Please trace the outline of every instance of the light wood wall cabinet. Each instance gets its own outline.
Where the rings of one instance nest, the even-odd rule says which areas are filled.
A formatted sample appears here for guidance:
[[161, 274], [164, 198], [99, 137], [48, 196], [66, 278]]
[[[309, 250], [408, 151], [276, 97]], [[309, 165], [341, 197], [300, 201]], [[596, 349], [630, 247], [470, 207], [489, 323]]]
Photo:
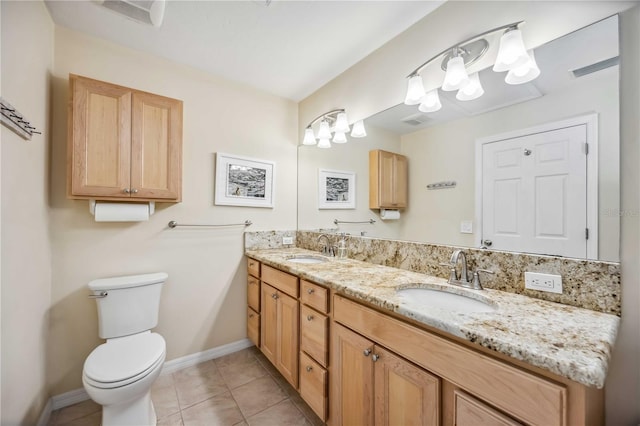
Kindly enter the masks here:
[[332, 425], [423, 425], [435, 426], [440, 424], [440, 382], [438, 378], [419, 368], [408, 361], [377, 345], [372, 341], [338, 324], [334, 324], [332, 331], [332, 378], [331, 407]]
[[381, 150], [373, 150], [369, 152], [369, 209], [376, 209], [385, 208], [392, 209], [407, 208], [408, 198], [408, 164], [407, 157], [399, 154]]
[[182, 155], [182, 101], [70, 74], [71, 99], [69, 119], [68, 152], [68, 197], [73, 198], [88, 198], [118, 201], [157, 201], [176, 202], [181, 201]]
[[260, 317], [261, 321], [260, 330], [261, 349], [263, 353], [293, 387], [298, 389], [299, 345], [299, 325], [298, 279], [294, 276], [264, 265], [261, 271], [261, 312]]

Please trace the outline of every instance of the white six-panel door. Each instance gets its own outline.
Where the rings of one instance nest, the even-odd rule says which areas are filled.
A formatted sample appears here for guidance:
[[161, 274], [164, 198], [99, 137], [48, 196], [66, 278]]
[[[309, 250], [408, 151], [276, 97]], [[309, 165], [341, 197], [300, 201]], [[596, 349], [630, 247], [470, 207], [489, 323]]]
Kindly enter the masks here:
[[482, 240], [484, 245], [497, 250], [528, 252], [574, 257], [587, 257], [587, 165], [586, 144], [587, 126], [585, 124], [482, 144]]

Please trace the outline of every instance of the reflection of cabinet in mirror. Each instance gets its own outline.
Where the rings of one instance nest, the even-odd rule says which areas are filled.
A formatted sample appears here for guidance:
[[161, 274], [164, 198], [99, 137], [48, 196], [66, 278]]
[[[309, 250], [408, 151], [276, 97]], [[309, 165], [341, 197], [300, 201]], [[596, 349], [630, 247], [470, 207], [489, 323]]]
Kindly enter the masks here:
[[369, 208], [374, 209], [387, 208], [391, 209], [406, 208], [408, 199], [407, 190], [408, 161], [406, 156], [382, 150], [373, 150], [369, 152]]
[[82, 77], [71, 74], [72, 105], [70, 110], [68, 194], [70, 198], [91, 198], [130, 201], [158, 200], [175, 202], [181, 199], [182, 101]]

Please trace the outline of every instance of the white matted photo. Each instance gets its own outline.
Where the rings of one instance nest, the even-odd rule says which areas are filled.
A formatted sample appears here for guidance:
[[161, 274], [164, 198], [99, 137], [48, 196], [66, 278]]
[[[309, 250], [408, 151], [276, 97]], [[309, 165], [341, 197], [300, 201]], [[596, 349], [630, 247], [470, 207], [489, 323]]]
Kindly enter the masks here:
[[319, 200], [318, 209], [355, 209], [356, 205], [355, 200], [355, 183], [356, 176], [355, 172], [321, 169], [319, 169]]
[[219, 205], [224, 205], [258, 207], [273, 208], [275, 162], [221, 153], [217, 153], [216, 158], [215, 199], [214, 204]]

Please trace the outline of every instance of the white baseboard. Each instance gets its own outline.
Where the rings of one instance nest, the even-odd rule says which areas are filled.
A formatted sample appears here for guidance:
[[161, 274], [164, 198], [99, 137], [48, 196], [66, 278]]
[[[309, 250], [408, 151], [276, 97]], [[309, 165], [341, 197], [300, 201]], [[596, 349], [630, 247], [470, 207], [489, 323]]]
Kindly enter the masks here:
[[[203, 362], [230, 354], [252, 346], [254, 345], [249, 339], [245, 338], [231, 343], [220, 346], [201, 352], [188, 355], [165, 362], [162, 370], [161, 375], [170, 374], [174, 372], [197, 364]], [[53, 396], [46, 405], [39, 419], [38, 426], [46, 426], [52, 411], [90, 399], [84, 388], [80, 388], [61, 394]]]

